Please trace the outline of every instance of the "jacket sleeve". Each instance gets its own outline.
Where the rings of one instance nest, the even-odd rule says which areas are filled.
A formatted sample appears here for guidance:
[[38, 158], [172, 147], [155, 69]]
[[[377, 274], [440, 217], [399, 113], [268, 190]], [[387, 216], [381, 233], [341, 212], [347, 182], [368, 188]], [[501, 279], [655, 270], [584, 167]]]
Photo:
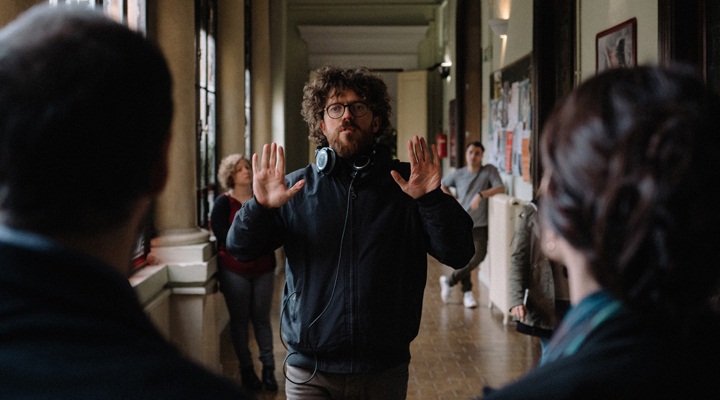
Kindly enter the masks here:
[[239, 261], [248, 262], [275, 250], [282, 245], [282, 228], [279, 209], [272, 209], [262, 206], [253, 198], [245, 203], [235, 217], [229, 231], [226, 242], [228, 252]]
[[524, 296], [524, 289], [529, 288], [529, 284], [531, 273], [531, 252], [532, 226], [529, 220], [535, 212], [528, 206], [526, 206], [515, 223], [513, 239], [511, 246], [512, 251], [511, 256], [509, 272], [509, 307], [511, 308], [518, 305], [522, 305]]
[[417, 199], [420, 214], [424, 225], [429, 247], [428, 253], [442, 263], [456, 269], [464, 267], [474, 255], [474, 246], [472, 234], [473, 221], [469, 215], [452, 196], [448, 195], [438, 188]]

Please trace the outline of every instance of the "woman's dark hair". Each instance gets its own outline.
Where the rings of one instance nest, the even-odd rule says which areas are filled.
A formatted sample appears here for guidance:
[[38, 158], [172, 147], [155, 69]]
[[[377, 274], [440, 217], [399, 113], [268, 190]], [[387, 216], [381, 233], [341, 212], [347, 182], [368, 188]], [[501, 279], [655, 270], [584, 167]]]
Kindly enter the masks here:
[[326, 66], [311, 73], [308, 81], [305, 85], [304, 90], [301, 113], [310, 128], [309, 138], [319, 146], [327, 146], [328, 142], [320, 127], [325, 109], [327, 99], [333, 90], [337, 91], [352, 90], [367, 103], [374, 116], [380, 119], [380, 125], [375, 138], [377, 142], [391, 134], [392, 127], [389, 120], [391, 112], [390, 98], [387, 90], [387, 86], [381, 78], [366, 68], [344, 69], [331, 66]]
[[716, 122], [720, 112], [720, 98], [691, 71], [680, 68], [641, 67], [630, 69], [614, 69], [591, 78], [574, 90], [552, 115], [542, 133], [541, 148], [545, 192], [540, 206], [542, 221], [587, 257], [593, 274], [601, 284], [632, 307], [650, 314], [669, 316], [699, 305], [706, 300], [718, 283], [719, 271], [717, 257], [720, 240], [720, 219], [712, 186], [720, 182], [720, 134]]

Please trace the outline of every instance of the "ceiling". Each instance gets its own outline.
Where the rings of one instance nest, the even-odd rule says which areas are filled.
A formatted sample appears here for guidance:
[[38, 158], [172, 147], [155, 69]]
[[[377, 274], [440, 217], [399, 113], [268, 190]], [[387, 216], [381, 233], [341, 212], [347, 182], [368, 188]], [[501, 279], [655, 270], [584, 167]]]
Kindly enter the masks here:
[[436, 22], [438, 7], [447, 3], [447, 0], [369, 0], [365, 1], [329, 0], [286, 0], [288, 11], [288, 29], [297, 31], [307, 46], [308, 68], [316, 68], [322, 65], [334, 65], [344, 67], [361, 65], [380, 70], [413, 70], [419, 67], [419, 48], [423, 40], [427, 39], [431, 24]]
[[412, 26], [343, 26], [321, 25], [303, 25], [298, 27], [301, 36], [308, 46], [308, 63], [310, 68], [317, 68], [323, 65], [335, 65], [341, 67], [350, 67], [360, 65], [371, 66], [375, 69], [394, 70], [409, 70], [416, 69], [418, 65], [418, 54], [417, 50], [420, 42], [425, 38], [428, 29], [428, 25]]

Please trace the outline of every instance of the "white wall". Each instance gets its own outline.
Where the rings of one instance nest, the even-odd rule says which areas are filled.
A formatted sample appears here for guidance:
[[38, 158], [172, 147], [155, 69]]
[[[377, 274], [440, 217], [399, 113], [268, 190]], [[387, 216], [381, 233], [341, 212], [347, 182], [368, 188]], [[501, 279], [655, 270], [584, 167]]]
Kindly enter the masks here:
[[[483, 48], [483, 88], [482, 99], [483, 103], [482, 130], [482, 141], [486, 148], [491, 148], [488, 114], [489, 100], [491, 87], [490, 78], [495, 72], [532, 53], [533, 37], [533, 0], [484, 0], [481, 2], [482, 30], [483, 34], [481, 40]], [[505, 183], [508, 194], [519, 199], [528, 201], [532, 199], [533, 191], [532, 184], [524, 182], [521, 177], [517, 177], [507, 174], [501, 174], [502, 178]], [[492, 31], [488, 22], [491, 18], [502, 18], [508, 17], [507, 39], [502, 39]], [[485, 153], [484, 163], [490, 162], [489, 152]]]

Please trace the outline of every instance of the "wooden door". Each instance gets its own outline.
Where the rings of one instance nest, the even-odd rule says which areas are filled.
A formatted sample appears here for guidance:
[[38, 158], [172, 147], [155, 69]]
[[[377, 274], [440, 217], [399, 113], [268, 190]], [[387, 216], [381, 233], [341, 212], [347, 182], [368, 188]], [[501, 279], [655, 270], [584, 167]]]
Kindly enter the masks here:
[[416, 134], [428, 140], [428, 71], [423, 70], [398, 73], [397, 82], [397, 155], [399, 160], [408, 162], [407, 149], [407, 144]]

